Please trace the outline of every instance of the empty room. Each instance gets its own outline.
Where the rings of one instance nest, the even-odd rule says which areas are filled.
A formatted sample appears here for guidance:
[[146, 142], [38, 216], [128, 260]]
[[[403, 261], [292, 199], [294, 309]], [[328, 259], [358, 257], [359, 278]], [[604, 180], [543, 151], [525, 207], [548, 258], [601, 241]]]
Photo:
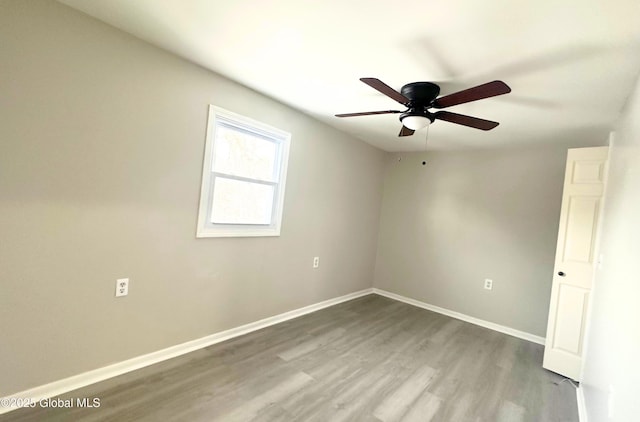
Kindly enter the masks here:
[[637, 386], [640, 381], [640, 305], [640, 131], [640, 4], [637, 0], [436, 2], [245, 0], [0, 0], [0, 421], [106, 421], [631, 422], [640, 420]]

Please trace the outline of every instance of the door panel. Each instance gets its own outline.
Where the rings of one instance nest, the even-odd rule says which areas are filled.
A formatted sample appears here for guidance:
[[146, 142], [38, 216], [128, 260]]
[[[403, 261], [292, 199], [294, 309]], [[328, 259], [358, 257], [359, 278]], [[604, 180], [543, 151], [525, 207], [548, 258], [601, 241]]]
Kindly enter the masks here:
[[583, 325], [588, 303], [589, 291], [582, 288], [565, 284], [559, 286], [558, 302], [557, 307], [563, 311], [556, 314], [555, 331], [553, 341], [553, 348], [577, 355], [581, 354], [583, 335], [581, 328]]
[[593, 250], [595, 246], [595, 234], [597, 226], [599, 205], [600, 201], [600, 197], [586, 197], [570, 196], [569, 201], [564, 250], [563, 262], [571, 261], [579, 263], [591, 263], [593, 260]]
[[583, 160], [577, 160], [573, 162], [572, 184], [577, 184], [586, 183], [590, 184], [595, 183], [604, 183], [604, 162], [597, 160], [593, 161]]

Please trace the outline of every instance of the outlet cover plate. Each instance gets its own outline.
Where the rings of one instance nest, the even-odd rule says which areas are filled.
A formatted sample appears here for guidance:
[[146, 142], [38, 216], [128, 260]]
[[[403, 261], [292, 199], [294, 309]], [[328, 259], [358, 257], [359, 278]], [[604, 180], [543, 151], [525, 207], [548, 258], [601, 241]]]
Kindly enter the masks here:
[[118, 297], [127, 296], [128, 294], [129, 280], [128, 278], [125, 278], [121, 279], [117, 279], [116, 281], [116, 285], [115, 296]]

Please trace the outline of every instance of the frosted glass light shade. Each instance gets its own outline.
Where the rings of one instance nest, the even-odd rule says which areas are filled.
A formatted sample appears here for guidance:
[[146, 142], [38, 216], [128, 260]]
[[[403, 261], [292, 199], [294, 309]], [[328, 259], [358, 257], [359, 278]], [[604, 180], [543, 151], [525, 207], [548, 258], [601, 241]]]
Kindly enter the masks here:
[[429, 118], [422, 116], [417, 115], [413, 116], [407, 116], [402, 119], [402, 124], [409, 129], [418, 130], [427, 127], [431, 123]]

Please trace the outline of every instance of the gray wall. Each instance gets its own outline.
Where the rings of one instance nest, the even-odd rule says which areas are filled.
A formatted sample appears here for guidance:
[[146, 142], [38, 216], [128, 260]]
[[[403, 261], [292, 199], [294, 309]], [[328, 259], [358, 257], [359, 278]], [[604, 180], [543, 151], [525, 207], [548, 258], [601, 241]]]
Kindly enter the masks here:
[[[382, 184], [383, 153], [285, 106], [52, 1], [14, 0], [0, 2], [0, 333], [0, 396], [18, 391], [371, 286], [373, 275]], [[278, 238], [195, 239], [208, 104], [212, 103], [291, 132], [292, 137], [282, 232]], [[130, 295], [122, 299], [113, 298], [116, 278], [131, 278]], [[321, 268], [312, 270], [312, 256], [321, 256]]]
[[[390, 154], [387, 159], [375, 279], [376, 287], [485, 320], [541, 336], [545, 335], [561, 201], [567, 145], [534, 149], [480, 150], [475, 151], [401, 154]], [[493, 291], [483, 290], [484, 278], [493, 279]]]
[[[589, 422], [612, 421], [626, 422], [638, 420], [640, 413], [640, 402], [638, 398], [638, 382], [640, 378], [640, 333], [638, 328], [640, 319], [640, 307], [637, 302], [640, 296], [640, 90], [640, 79], [618, 123], [614, 144], [610, 150], [610, 166], [603, 218], [602, 236], [600, 244], [603, 261], [602, 269], [596, 272], [594, 287], [583, 383]], [[614, 418], [608, 419], [609, 386], [613, 387]]]

